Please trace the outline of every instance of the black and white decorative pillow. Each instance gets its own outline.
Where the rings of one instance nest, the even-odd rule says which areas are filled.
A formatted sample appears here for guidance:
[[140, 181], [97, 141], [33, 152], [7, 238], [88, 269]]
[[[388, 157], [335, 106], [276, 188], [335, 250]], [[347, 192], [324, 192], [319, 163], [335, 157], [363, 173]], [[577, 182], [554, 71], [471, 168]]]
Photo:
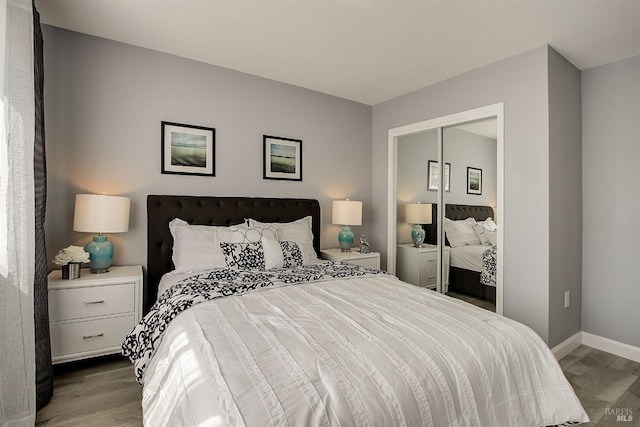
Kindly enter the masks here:
[[261, 242], [240, 243], [235, 243], [221, 242], [220, 246], [224, 255], [226, 264], [228, 268], [241, 269], [265, 269], [265, 260], [263, 246]]
[[282, 252], [283, 258], [283, 268], [291, 268], [301, 266], [304, 264], [304, 261], [302, 253], [298, 244], [294, 242], [290, 241], [281, 241], [280, 244]]
[[229, 227], [232, 233], [231, 242], [236, 243], [240, 243], [259, 242], [263, 237], [277, 240], [277, 230], [275, 227], [268, 224], [256, 226], [247, 226], [246, 223]]

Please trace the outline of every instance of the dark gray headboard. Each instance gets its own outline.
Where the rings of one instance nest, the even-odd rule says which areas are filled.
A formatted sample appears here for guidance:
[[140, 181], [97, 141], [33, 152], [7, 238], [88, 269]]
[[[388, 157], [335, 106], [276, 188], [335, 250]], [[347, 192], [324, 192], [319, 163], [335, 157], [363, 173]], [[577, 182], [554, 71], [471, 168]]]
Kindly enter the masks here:
[[[452, 220], [462, 220], [471, 217], [479, 221], [483, 221], [490, 217], [494, 217], [493, 207], [489, 206], [473, 205], [445, 204], [445, 217], [446, 217]], [[432, 224], [423, 226], [426, 232], [425, 243], [433, 244], [435, 245], [437, 241], [437, 229], [438, 225], [437, 220], [437, 204], [432, 204]]]
[[173, 240], [168, 225], [171, 220], [178, 218], [195, 225], [212, 225], [227, 226], [242, 223], [247, 217], [264, 222], [289, 222], [311, 215], [313, 220], [314, 249], [320, 254], [320, 229], [321, 217], [319, 201], [310, 199], [264, 198], [157, 195], [148, 195], [147, 202], [148, 237], [147, 254], [147, 281], [144, 291], [144, 309], [146, 313], [156, 299], [159, 281], [164, 274], [173, 270], [172, 255]]

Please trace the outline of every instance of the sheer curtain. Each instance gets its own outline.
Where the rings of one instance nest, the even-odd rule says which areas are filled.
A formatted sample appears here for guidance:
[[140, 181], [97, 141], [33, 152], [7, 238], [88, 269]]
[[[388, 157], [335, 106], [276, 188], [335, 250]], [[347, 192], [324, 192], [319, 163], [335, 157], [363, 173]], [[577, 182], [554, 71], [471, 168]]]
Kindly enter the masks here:
[[34, 135], [35, 107], [34, 102], [33, 17], [31, 0], [0, 0], [0, 127], [0, 426], [32, 426], [35, 422], [35, 370], [33, 289], [34, 277]]

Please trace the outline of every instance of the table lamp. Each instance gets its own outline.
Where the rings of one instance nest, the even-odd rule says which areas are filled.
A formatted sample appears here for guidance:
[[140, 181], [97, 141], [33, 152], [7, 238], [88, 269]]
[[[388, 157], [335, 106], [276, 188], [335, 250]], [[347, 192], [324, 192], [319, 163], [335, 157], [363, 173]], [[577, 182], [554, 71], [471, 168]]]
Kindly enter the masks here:
[[339, 200], [333, 201], [332, 208], [332, 223], [338, 225], [343, 225], [343, 229], [339, 232], [338, 237], [339, 246], [342, 252], [349, 252], [354, 242], [354, 236], [349, 227], [349, 225], [362, 225], [362, 201], [352, 201], [348, 199], [346, 200]]
[[425, 237], [425, 231], [421, 225], [424, 224], [431, 224], [432, 220], [432, 204], [425, 204], [419, 203], [406, 204], [406, 222], [414, 224], [411, 234], [412, 241], [415, 247], [420, 247], [424, 241]]
[[128, 231], [129, 221], [130, 199], [126, 197], [90, 194], [76, 194], [75, 204], [73, 230], [80, 232], [88, 232], [97, 233], [90, 242], [86, 245], [85, 249], [90, 255], [90, 268], [92, 273], [105, 273], [109, 271], [114, 252], [113, 244], [107, 240], [105, 233], [116, 233]]

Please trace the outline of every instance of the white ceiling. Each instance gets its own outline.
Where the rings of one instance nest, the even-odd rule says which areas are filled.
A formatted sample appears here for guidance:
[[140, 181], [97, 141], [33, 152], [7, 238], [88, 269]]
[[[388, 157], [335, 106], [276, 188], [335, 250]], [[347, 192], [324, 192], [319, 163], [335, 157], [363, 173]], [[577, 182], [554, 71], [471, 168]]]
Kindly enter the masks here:
[[287, 83], [372, 105], [546, 44], [550, 45], [581, 70], [640, 54], [640, 0], [424, 0], [420, 1], [360, 0], [38, 0], [37, 5], [43, 23], [169, 53]]

